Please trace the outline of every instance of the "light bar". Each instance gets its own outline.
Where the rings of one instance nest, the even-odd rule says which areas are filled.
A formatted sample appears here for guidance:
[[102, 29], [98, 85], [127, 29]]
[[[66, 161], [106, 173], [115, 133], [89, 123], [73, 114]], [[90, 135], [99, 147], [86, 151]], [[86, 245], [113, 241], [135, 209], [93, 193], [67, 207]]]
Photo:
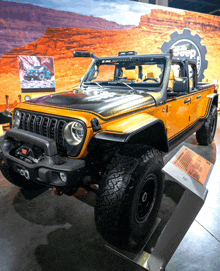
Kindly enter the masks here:
[[94, 54], [86, 51], [75, 51], [73, 55], [75, 57], [89, 57], [96, 58], [98, 57]]
[[137, 55], [137, 52], [135, 51], [121, 51], [123, 52], [119, 52], [118, 55], [119, 56], [124, 56], [133, 55]]

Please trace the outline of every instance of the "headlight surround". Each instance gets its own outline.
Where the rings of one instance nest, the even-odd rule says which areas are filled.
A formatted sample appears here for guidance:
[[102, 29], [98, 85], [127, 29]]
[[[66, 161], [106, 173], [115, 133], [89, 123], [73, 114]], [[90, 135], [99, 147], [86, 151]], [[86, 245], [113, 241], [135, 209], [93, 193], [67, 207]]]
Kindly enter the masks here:
[[13, 127], [15, 128], [19, 128], [20, 124], [21, 116], [21, 114], [19, 110], [17, 110], [14, 112], [13, 121]]
[[64, 129], [64, 137], [67, 143], [72, 146], [76, 146], [80, 144], [83, 140], [85, 135], [85, 131], [83, 125], [78, 121], [74, 121], [69, 123], [68, 123]]

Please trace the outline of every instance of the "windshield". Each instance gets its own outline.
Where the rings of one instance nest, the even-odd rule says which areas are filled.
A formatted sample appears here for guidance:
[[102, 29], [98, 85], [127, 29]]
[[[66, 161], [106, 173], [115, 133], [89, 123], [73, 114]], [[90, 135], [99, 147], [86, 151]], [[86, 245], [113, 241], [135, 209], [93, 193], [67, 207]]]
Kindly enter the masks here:
[[95, 62], [92, 66], [87, 75], [84, 79], [84, 83], [91, 83], [103, 85], [109, 85], [113, 84], [115, 85], [120, 84], [124, 85], [127, 84], [133, 87], [159, 87], [162, 83], [165, 67], [166, 62], [165, 58], [142, 58], [130, 58], [118, 59], [120, 58], [112, 59], [100, 59]]

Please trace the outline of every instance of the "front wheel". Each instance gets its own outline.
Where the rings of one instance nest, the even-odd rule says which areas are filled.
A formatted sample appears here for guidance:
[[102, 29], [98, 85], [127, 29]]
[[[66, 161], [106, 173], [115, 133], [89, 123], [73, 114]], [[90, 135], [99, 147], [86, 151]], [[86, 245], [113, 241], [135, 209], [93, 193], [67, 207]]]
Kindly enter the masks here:
[[215, 135], [217, 123], [217, 109], [215, 105], [212, 105], [209, 115], [205, 121], [203, 125], [196, 133], [196, 137], [197, 141], [200, 145], [204, 145], [206, 146], [212, 143], [213, 140]]
[[161, 170], [163, 166], [163, 160], [160, 152], [154, 149], [149, 149], [145, 154], [138, 158], [117, 153], [108, 167], [103, 179], [100, 184], [95, 209], [95, 219], [97, 230], [106, 241], [113, 245], [123, 249], [131, 250], [135, 250], [144, 245], [147, 235], [154, 224], [159, 210], [163, 194], [164, 182], [164, 175]]

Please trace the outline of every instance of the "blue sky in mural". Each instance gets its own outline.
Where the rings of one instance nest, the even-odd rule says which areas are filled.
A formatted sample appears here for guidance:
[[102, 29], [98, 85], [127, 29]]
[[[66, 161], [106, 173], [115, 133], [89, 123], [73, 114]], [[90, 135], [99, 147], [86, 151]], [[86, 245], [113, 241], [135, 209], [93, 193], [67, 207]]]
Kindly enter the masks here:
[[15, 0], [10, 2], [27, 3], [32, 4], [37, 6], [59, 10], [63, 11], [67, 11], [79, 13], [85, 15], [91, 15], [113, 21], [123, 25], [129, 24], [132, 25], [139, 25], [140, 17], [143, 15], [150, 13], [151, 9], [170, 9], [170, 8], [143, 3], [126, 0], [73, 0], [75, 1], [67, 0]]

